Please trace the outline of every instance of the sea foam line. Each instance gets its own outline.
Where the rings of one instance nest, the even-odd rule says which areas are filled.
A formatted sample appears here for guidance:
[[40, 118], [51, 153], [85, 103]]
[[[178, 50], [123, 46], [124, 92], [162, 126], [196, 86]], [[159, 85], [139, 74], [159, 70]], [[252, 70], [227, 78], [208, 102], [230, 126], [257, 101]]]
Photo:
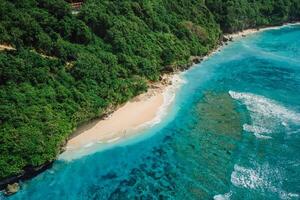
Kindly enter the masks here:
[[168, 113], [168, 111], [170, 107], [174, 101], [176, 96], [176, 93], [180, 88], [183, 84], [186, 84], [186, 80], [182, 78], [183, 77], [179, 74], [174, 74], [172, 77], [171, 81], [171, 85], [167, 86], [164, 91], [163, 94], [163, 103], [159, 108], [154, 118], [151, 120], [142, 124], [135, 128], [136, 129], [141, 129], [150, 128], [157, 124], [158, 124], [163, 120], [161, 119], [165, 118]]
[[[163, 94], [163, 102], [161, 106], [159, 108], [154, 118], [153, 119], [138, 126], [130, 130], [126, 130], [124, 133], [124, 136], [113, 138], [107, 141], [101, 141], [101, 140], [87, 144], [84, 148], [76, 149], [74, 150], [70, 149], [59, 156], [59, 159], [67, 161], [71, 161], [96, 152], [112, 147], [112, 145], [119, 143], [121, 141], [125, 141], [127, 138], [126, 132], [131, 132], [135, 133], [144, 129], [148, 129], [161, 122], [163, 118], [167, 116], [169, 108], [174, 101], [175, 99], [176, 93], [182, 85], [186, 83], [186, 80], [183, 79], [181, 75], [184, 73], [181, 73], [179, 74], [172, 75], [171, 81], [171, 85], [168, 86], [164, 89]], [[129, 134], [130, 136], [135, 134]]]
[[216, 195], [212, 198], [214, 198], [214, 200], [230, 200], [230, 198], [232, 195], [232, 191], [229, 192], [224, 194], [220, 194]]
[[[275, 168], [273, 168], [267, 163], [260, 165], [256, 163], [255, 164], [254, 168], [247, 168], [236, 164], [234, 167], [234, 170], [231, 175], [231, 183], [235, 186], [241, 188], [246, 188], [252, 190], [259, 190], [268, 191], [277, 194], [280, 199], [288, 200], [292, 199], [299, 198], [299, 194], [285, 191], [281, 188], [283, 179], [282, 172]], [[231, 191], [229, 197], [233, 195]], [[222, 200], [227, 198], [220, 198]], [[223, 197], [221, 194], [219, 197]], [[226, 193], [225, 196], [226, 197]]]
[[246, 168], [238, 165], [234, 165], [234, 170], [231, 175], [231, 183], [237, 187], [242, 187], [250, 189], [255, 189], [268, 185], [268, 183], [264, 178], [260, 172], [253, 169]]
[[272, 133], [272, 131], [268, 129], [258, 126], [246, 124], [243, 125], [243, 130], [248, 132], [252, 132], [257, 138], [262, 139], [269, 139], [273, 138], [270, 136], [266, 136], [262, 134], [268, 134]]
[[229, 91], [230, 96], [235, 99], [243, 101], [243, 102], [247, 107], [250, 111], [252, 111], [263, 114], [263, 115], [271, 117], [275, 117], [274, 116], [278, 118], [287, 120], [291, 120], [295, 122], [300, 122], [300, 114], [290, 110], [282, 106], [277, 102], [266, 98], [262, 96], [257, 95], [250, 93], [242, 93], [231, 91]]

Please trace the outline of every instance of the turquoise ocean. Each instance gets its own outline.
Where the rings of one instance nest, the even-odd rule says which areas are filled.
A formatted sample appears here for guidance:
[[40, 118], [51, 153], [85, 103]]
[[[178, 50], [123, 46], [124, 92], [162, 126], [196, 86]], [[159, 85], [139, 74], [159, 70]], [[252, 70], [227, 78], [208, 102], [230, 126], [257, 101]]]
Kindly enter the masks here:
[[164, 120], [131, 139], [119, 142], [97, 152], [69, 161], [60, 159], [55, 162], [53, 167], [31, 180], [22, 183], [20, 192], [10, 197], [0, 196], [0, 200], [93, 200], [174, 199], [183, 200], [214, 199], [219, 200], [234, 199], [253, 200], [300, 199], [300, 25], [290, 25], [279, 28], [263, 31], [234, 41], [180, 76], [186, 81], [177, 92], [174, 102]]

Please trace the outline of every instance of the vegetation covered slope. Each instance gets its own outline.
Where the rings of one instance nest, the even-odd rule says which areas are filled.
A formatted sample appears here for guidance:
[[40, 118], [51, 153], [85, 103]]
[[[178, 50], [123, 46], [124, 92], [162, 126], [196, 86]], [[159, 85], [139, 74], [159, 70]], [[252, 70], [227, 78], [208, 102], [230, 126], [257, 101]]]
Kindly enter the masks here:
[[296, 0], [229, 0], [127, 0], [121, 1], [87, 0], [78, 15], [72, 15], [69, 4], [62, 0], [28, 0], [24, 1], [12, 0], [0, 0], [0, 44], [11, 44], [16, 50], [0, 52], [0, 173], [0, 179], [20, 173], [27, 166], [37, 166], [54, 159], [59, 152], [61, 147], [72, 132], [78, 125], [95, 117], [100, 116], [110, 107], [120, 104], [142, 92], [147, 90], [147, 81], [157, 81], [161, 74], [167, 71], [186, 67], [189, 57], [205, 55], [218, 44], [222, 31], [231, 32], [245, 28], [263, 25], [277, 24], [291, 20], [297, 20], [300, 16], [300, 2]]
[[220, 25], [222, 30], [231, 33], [240, 30], [248, 28], [253, 28], [262, 26], [275, 25], [279, 25], [285, 22], [291, 21], [295, 21], [299, 20], [300, 16], [300, 4], [299, 0], [206, 0], [206, 5], [214, 15], [216, 20]]

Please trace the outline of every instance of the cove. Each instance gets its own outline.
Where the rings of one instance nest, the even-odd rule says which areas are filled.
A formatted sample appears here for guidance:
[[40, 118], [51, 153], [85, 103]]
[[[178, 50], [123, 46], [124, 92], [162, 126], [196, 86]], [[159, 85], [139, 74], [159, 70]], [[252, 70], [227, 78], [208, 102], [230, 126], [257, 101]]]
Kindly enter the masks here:
[[72, 200], [91, 199], [233, 199], [300, 199], [300, 189], [300, 39], [300, 25], [290, 26], [261, 32], [236, 40], [198, 65], [185, 72], [182, 77], [186, 82], [177, 93], [175, 101], [167, 117], [159, 124], [147, 130], [141, 135], [98, 152], [72, 161], [57, 160], [53, 167], [35, 178], [22, 184], [20, 192], [10, 197], [0, 196], [0, 199], [34, 199], [68, 199]]

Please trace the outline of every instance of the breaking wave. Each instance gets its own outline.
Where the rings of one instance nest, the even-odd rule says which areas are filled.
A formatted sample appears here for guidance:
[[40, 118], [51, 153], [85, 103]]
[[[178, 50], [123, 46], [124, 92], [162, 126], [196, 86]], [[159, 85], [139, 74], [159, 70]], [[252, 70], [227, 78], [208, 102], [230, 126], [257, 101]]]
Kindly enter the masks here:
[[219, 194], [214, 196], [214, 200], [230, 200], [231, 195], [232, 197], [232, 192], [231, 191], [225, 194]]
[[262, 115], [268, 117], [275, 117], [279, 119], [282, 119], [283, 122], [291, 121], [295, 122], [300, 123], [300, 114], [290, 110], [284, 107], [275, 101], [269, 99], [262, 96], [257, 95], [250, 93], [242, 93], [231, 91], [229, 91], [230, 96], [235, 99], [243, 101], [243, 103], [247, 106], [248, 110]]
[[183, 77], [179, 74], [174, 74], [171, 80], [172, 84], [167, 87], [163, 93], [163, 105], [161, 105], [156, 114], [155, 118], [149, 121], [142, 124], [135, 129], [148, 128], [160, 123], [167, 115], [170, 107], [174, 101], [176, 96], [176, 92], [182, 87], [182, 85], [186, 83], [186, 80], [182, 78]]
[[289, 109], [283, 106], [279, 103], [275, 101], [262, 96], [249, 93], [245, 93], [239, 92], [229, 91], [230, 96], [235, 99], [242, 102], [247, 108], [250, 113], [252, 124], [244, 124], [243, 128], [245, 131], [253, 133], [257, 138], [262, 139], [268, 139], [272, 138], [270, 135], [279, 128], [283, 128], [288, 129], [290, 123], [300, 124], [300, 114]]
[[[287, 192], [282, 189], [281, 186], [284, 178], [281, 171], [275, 168], [273, 168], [268, 164], [260, 165], [256, 164], [253, 168], [248, 168], [238, 165], [234, 165], [234, 170], [231, 175], [231, 181], [234, 186], [254, 190], [269, 191], [267, 192], [275, 193], [281, 199], [287, 200], [297, 198], [299, 198], [299, 194]], [[222, 198], [225, 199], [227, 198]]]
[[257, 138], [262, 139], [270, 139], [273, 137], [269, 136], [267, 136], [263, 134], [268, 134], [272, 133], [272, 131], [268, 129], [258, 126], [245, 124], [243, 126], [243, 130], [248, 132], [252, 132]]
[[242, 187], [250, 189], [254, 189], [266, 187], [270, 187], [270, 183], [268, 180], [268, 175], [272, 172], [264, 169], [268, 169], [266, 167], [257, 169], [246, 168], [238, 165], [234, 165], [234, 170], [231, 175], [231, 181], [234, 185], [238, 187]]

